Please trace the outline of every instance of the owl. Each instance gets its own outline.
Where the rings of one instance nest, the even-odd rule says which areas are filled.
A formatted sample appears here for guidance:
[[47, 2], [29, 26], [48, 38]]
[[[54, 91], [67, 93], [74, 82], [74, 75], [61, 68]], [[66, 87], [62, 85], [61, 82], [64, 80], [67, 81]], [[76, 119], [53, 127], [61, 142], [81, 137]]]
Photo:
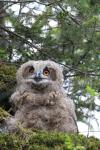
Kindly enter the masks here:
[[49, 60], [45, 60], [45, 61], [40, 60], [38, 61], [29, 61], [25, 63], [18, 69], [17, 74], [17, 87], [15, 91], [12, 95], [10, 99], [10, 101], [15, 111], [13, 118], [10, 118], [10, 122], [11, 128], [15, 127], [19, 122], [23, 127], [34, 130], [35, 129], [51, 131], [58, 131], [70, 133], [74, 133], [78, 131], [77, 130], [76, 117], [74, 104], [72, 100], [66, 96], [65, 92], [63, 88], [63, 77], [62, 70], [59, 64]]

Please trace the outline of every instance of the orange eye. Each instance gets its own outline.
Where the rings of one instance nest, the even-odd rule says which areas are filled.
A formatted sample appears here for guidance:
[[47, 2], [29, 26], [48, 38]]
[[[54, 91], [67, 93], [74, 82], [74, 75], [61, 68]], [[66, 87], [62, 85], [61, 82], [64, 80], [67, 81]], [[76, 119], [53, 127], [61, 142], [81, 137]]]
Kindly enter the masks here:
[[43, 72], [44, 75], [47, 76], [49, 75], [49, 70], [46, 68]]
[[32, 65], [29, 69], [29, 73], [34, 73], [34, 69]]

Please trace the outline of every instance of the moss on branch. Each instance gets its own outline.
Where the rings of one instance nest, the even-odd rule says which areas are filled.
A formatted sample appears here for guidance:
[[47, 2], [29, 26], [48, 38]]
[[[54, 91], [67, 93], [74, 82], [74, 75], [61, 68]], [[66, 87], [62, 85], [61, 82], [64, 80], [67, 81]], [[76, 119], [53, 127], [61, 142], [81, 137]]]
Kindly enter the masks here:
[[10, 114], [6, 111], [0, 107], [0, 122], [4, 121], [6, 118], [10, 116]]
[[15, 80], [16, 76], [15, 78], [16, 71], [16, 67], [13, 65], [0, 64], [0, 92], [5, 92], [3, 91], [7, 92], [13, 88], [15, 83], [16, 83], [16, 78]]
[[31, 134], [27, 132], [27, 134], [23, 133], [24, 134], [17, 132], [19, 133], [1, 133], [0, 136], [0, 149], [5, 150], [10, 150], [8, 149], [15, 150], [100, 150], [100, 140], [97, 139], [93, 137], [86, 138], [85, 136], [81, 135], [68, 135], [68, 134], [52, 132], [38, 131], [32, 132], [31, 130]]

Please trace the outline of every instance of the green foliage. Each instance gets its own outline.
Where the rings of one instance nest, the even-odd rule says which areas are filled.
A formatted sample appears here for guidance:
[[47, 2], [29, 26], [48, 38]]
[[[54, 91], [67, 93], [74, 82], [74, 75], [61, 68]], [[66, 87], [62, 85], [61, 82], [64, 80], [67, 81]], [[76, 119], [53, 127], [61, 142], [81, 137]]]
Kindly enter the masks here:
[[98, 93], [93, 89], [89, 86], [87, 84], [86, 90], [92, 97], [98, 95]]
[[0, 59], [5, 60], [6, 58], [6, 53], [4, 49], [0, 49]]

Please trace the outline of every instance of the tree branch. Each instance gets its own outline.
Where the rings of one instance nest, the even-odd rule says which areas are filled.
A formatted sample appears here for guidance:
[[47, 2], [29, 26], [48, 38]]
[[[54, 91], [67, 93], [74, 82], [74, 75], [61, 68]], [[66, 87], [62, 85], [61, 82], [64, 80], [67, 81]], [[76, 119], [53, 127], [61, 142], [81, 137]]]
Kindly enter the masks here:
[[69, 17], [75, 24], [80, 25], [80, 20], [79, 20], [74, 16], [68, 13], [70, 12], [66, 11], [58, 2], [58, 5], [64, 13], [68, 15]]

